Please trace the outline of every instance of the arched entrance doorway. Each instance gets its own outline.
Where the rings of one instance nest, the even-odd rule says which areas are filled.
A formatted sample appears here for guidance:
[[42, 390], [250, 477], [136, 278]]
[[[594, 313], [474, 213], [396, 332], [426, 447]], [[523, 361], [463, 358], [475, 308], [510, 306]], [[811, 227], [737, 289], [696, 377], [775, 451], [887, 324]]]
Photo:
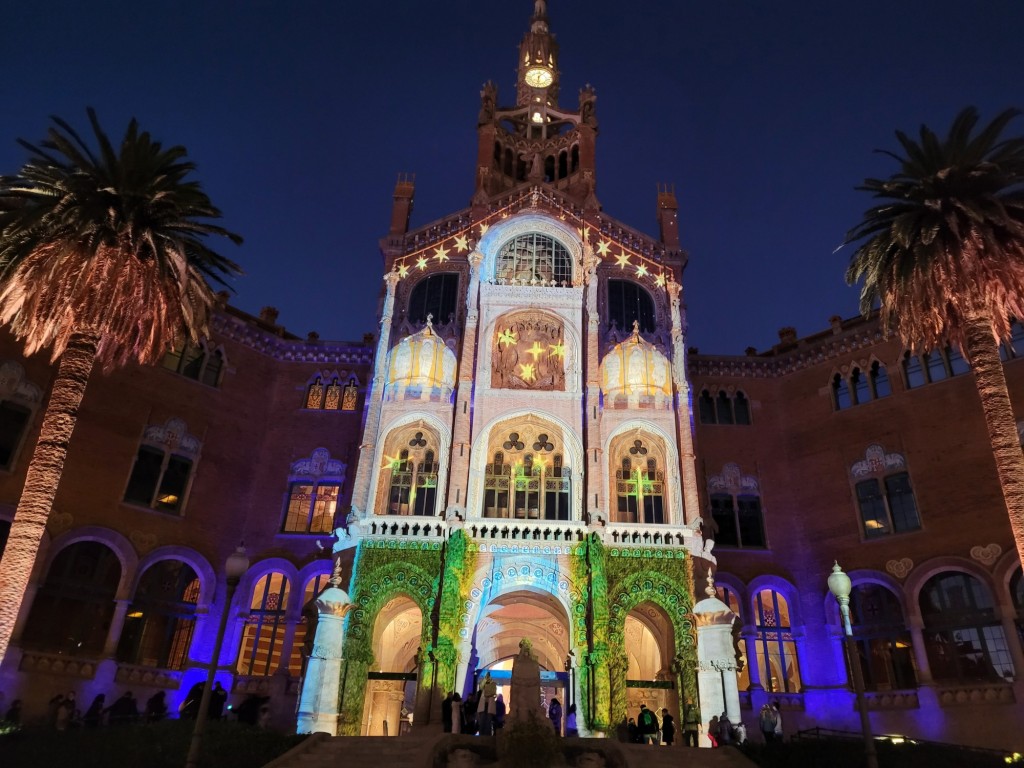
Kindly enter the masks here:
[[423, 623], [422, 611], [411, 598], [403, 596], [389, 601], [381, 610], [374, 625], [373, 646], [376, 665], [369, 671], [363, 710], [362, 734], [370, 736], [398, 735], [411, 724], [411, 714], [414, 710], [416, 686], [417, 652], [422, 643]]
[[679, 701], [675, 685], [676, 676], [671, 668], [675, 645], [673, 626], [668, 616], [659, 606], [649, 602], [640, 604], [629, 613], [625, 619], [624, 636], [627, 659], [627, 708], [629, 717], [637, 718], [641, 703], [655, 711], [660, 721], [662, 708], [666, 708], [679, 723]]
[[524, 638], [530, 641], [541, 670], [541, 704], [546, 712], [553, 698], [562, 704], [563, 716], [575, 699], [575, 681], [571, 672], [572, 662], [568, 615], [561, 602], [548, 592], [530, 589], [518, 589], [493, 598], [483, 611], [474, 633], [475, 674], [468, 681], [469, 694], [489, 672], [498, 685], [498, 690], [507, 706], [510, 702], [512, 661], [520, 651], [519, 644]]

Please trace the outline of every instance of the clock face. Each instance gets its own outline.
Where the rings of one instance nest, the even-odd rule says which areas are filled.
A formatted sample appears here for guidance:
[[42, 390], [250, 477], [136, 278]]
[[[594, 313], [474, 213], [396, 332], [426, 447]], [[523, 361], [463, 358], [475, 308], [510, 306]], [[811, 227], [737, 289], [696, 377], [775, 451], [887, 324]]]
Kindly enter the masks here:
[[534, 67], [527, 70], [524, 77], [526, 83], [530, 86], [536, 88], [545, 88], [551, 85], [553, 81], [553, 76], [550, 70], [544, 67]]

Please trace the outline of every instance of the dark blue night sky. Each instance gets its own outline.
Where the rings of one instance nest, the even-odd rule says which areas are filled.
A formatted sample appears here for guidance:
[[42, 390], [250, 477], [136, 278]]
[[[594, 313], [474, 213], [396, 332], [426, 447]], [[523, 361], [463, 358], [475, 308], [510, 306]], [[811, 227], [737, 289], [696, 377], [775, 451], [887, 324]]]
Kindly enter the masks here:
[[[316, 329], [324, 339], [358, 338], [372, 329], [382, 266], [377, 244], [388, 225], [393, 185], [399, 171], [417, 174], [415, 227], [467, 206], [472, 191], [480, 85], [493, 78], [503, 104], [512, 102], [517, 46], [532, 13], [533, 0], [397, 2], [19, 2], [6, 0], [0, 27], [0, 172], [14, 172], [26, 157], [15, 138], [41, 139], [54, 113], [85, 129], [85, 106], [96, 106], [109, 133], [119, 136], [131, 115], [164, 142], [184, 144], [200, 168], [197, 176], [246, 245], [225, 251], [246, 268], [234, 304], [253, 313], [268, 303], [281, 309], [279, 321], [299, 336]], [[745, 347], [770, 348], [780, 327], [793, 324], [801, 335], [825, 329], [832, 314], [856, 315], [856, 291], [842, 282], [847, 253], [833, 251], [871, 200], [852, 188], [866, 176], [888, 174], [892, 163], [871, 150], [895, 147], [894, 129], [915, 130], [922, 121], [944, 130], [960, 107], [977, 104], [986, 120], [1007, 106], [1022, 106], [1024, 4], [1017, 0], [860, 0], [856, 2], [549, 0], [551, 26], [561, 44], [562, 103], [575, 108], [578, 87], [592, 82], [598, 93], [598, 195], [607, 213], [654, 235], [656, 183], [676, 184], [683, 242], [691, 257], [684, 279], [690, 324], [689, 343], [707, 353], [742, 354]]]

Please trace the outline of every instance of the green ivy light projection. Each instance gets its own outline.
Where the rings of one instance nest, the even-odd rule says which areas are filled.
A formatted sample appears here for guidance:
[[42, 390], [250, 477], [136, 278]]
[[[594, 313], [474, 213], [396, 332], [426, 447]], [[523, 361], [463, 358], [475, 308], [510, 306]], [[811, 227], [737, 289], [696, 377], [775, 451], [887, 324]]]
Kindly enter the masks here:
[[[444, 545], [445, 570], [443, 587], [440, 582], [442, 542], [373, 541], [369, 540], [360, 543], [353, 570], [353, 587], [352, 602], [356, 605], [347, 618], [344, 646], [343, 678], [339, 706], [341, 717], [339, 733], [343, 735], [359, 735], [368, 673], [376, 662], [372, 646], [375, 623], [383, 607], [394, 598], [407, 597], [417, 605], [423, 617], [419, 674], [426, 680], [432, 679], [434, 672], [428, 653], [433, 650], [437, 665], [437, 684], [443, 691], [454, 688], [461, 609], [468, 590], [467, 581], [473, 570], [473, 556], [467, 551], [465, 535], [456, 530]], [[439, 587], [442, 591], [438, 620], [439, 632], [436, 646], [432, 645], [432, 622]]]

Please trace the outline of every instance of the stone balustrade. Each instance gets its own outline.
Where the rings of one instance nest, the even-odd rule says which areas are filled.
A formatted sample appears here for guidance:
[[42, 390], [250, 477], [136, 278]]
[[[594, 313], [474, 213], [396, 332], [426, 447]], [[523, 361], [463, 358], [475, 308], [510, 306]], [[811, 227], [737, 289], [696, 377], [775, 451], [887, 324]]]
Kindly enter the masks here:
[[941, 706], [969, 706], [977, 704], [1015, 704], [1015, 698], [1012, 685], [998, 682], [963, 685], [938, 687], [936, 692]]
[[449, 526], [445, 522], [432, 517], [392, 516], [372, 516], [360, 522], [360, 535], [364, 538], [410, 538], [420, 540], [439, 540], [447, 537]]
[[45, 674], [61, 675], [83, 679], [93, 679], [96, 673], [98, 661], [94, 659], [84, 658], [77, 658], [65, 655], [30, 651], [24, 651], [19, 666], [20, 671]]
[[179, 689], [183, 673], [179, 671], [169, 670], [137, 665], [125, 664], [118, 664], [115, 676], [115, 682], [139, 686], [148, 686], [169, 689]]

